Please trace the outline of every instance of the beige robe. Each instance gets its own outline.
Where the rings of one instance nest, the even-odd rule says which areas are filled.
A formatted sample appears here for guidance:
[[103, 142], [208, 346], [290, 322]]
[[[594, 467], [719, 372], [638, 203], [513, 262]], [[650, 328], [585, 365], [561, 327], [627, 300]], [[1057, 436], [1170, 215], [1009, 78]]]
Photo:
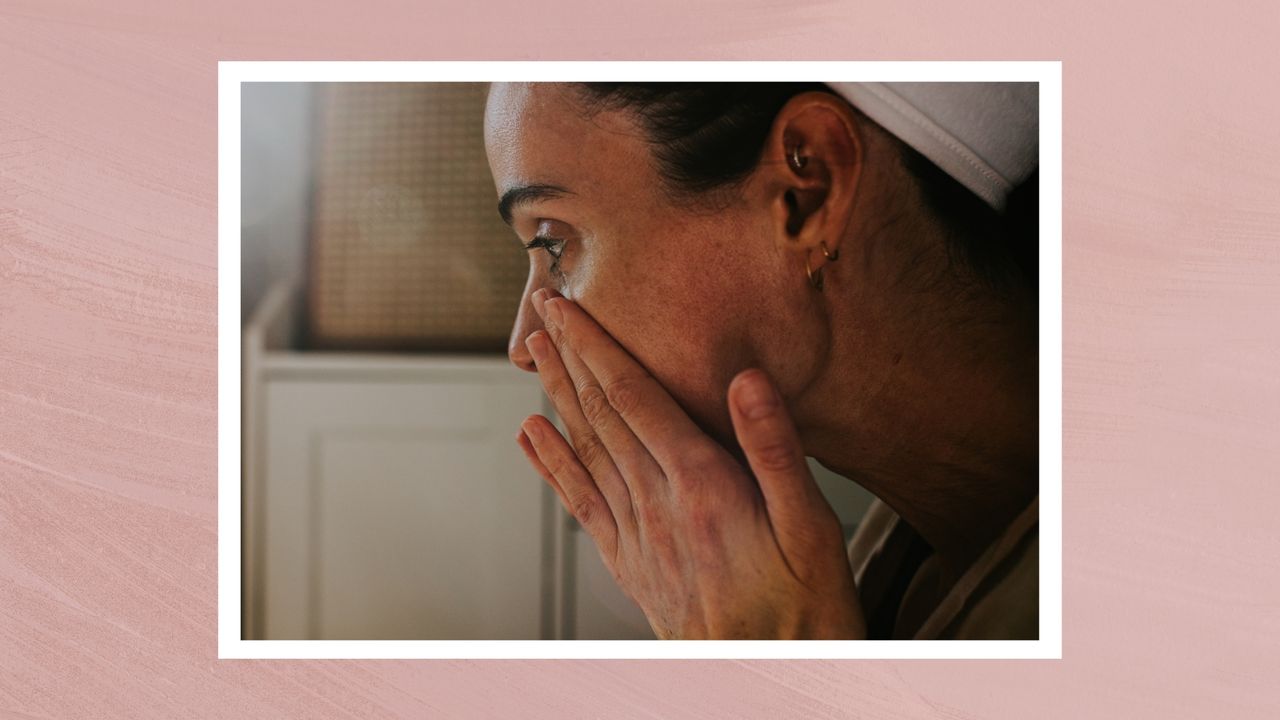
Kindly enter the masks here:
[[915, 570], [902, 568], [921, 541], [916, 533], [882, 501], [875, 500], [849, 543], [849, 557], [868, 620], [879, 612], [895, 619], [892, 639], [1038, 639], [1038, 496], [975, 561], [937, 603], [921, 577], [912, 579], [896, 608], [886, 606], [893, 601], [893, 585], [909, 580], [901, 575]]

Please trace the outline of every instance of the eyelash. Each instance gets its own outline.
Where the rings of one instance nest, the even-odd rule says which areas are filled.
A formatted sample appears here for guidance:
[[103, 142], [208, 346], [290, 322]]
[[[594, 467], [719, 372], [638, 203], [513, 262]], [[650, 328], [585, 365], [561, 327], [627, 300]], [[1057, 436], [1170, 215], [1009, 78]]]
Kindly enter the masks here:
[[553, 274], [560, 274], [560, 260], [563, 253], [564, 241], [555, 238], [544, 236], [535, 236], [532, 240], [524, 245], [526, 250], [543, 249], [552, 259], [550, 270]]

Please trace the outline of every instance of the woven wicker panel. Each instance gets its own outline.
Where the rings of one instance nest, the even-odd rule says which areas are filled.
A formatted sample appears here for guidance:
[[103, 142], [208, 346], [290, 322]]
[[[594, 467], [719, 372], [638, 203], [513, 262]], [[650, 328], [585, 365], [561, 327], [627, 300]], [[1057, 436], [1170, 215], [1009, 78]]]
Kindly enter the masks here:
[[496, 212], [496, 197], [483, 146], [483, 111], [487, 86], [473, 83], [341, 83], [322, 86], [318, 93], [317, 161], [308, 279], [309, 344], [323, 348], [503, 351], [527, 273], [527, 257]]

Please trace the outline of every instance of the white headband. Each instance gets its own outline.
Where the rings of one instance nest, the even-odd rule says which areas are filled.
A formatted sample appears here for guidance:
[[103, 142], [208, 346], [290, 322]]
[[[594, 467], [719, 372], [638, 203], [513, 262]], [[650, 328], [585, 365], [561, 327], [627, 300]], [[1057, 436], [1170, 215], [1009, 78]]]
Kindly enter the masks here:
[[931, 82], [927, 83], [826, 83], [871, 119], [920, 153], [996, 209], [1003, 210], [1010, 192], [1038, 168], [1038, 83]]

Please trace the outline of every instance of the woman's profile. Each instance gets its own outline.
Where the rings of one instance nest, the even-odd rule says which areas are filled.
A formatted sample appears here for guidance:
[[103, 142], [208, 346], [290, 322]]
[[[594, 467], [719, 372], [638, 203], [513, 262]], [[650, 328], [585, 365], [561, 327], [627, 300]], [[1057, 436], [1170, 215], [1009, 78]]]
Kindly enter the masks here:
[[[514, 364], [539, 374], [569, 437], [538, 415], [524, 422], [518, 440], [535, 467], [592, 538], [620, 587], [639, 604], [659, 638], [1036, 638], [1038, 633], [1038, 351], [1035, 85], [967, 84], [935, 86], [793, 83], [512, 83], [491, 86], [485, 121], [486, 146], [503, 217], [530, 253], [530, 273], [508, 349]], [[836, 519], [805, 467], [806, 454], [878, 496], [847, 548]]]

